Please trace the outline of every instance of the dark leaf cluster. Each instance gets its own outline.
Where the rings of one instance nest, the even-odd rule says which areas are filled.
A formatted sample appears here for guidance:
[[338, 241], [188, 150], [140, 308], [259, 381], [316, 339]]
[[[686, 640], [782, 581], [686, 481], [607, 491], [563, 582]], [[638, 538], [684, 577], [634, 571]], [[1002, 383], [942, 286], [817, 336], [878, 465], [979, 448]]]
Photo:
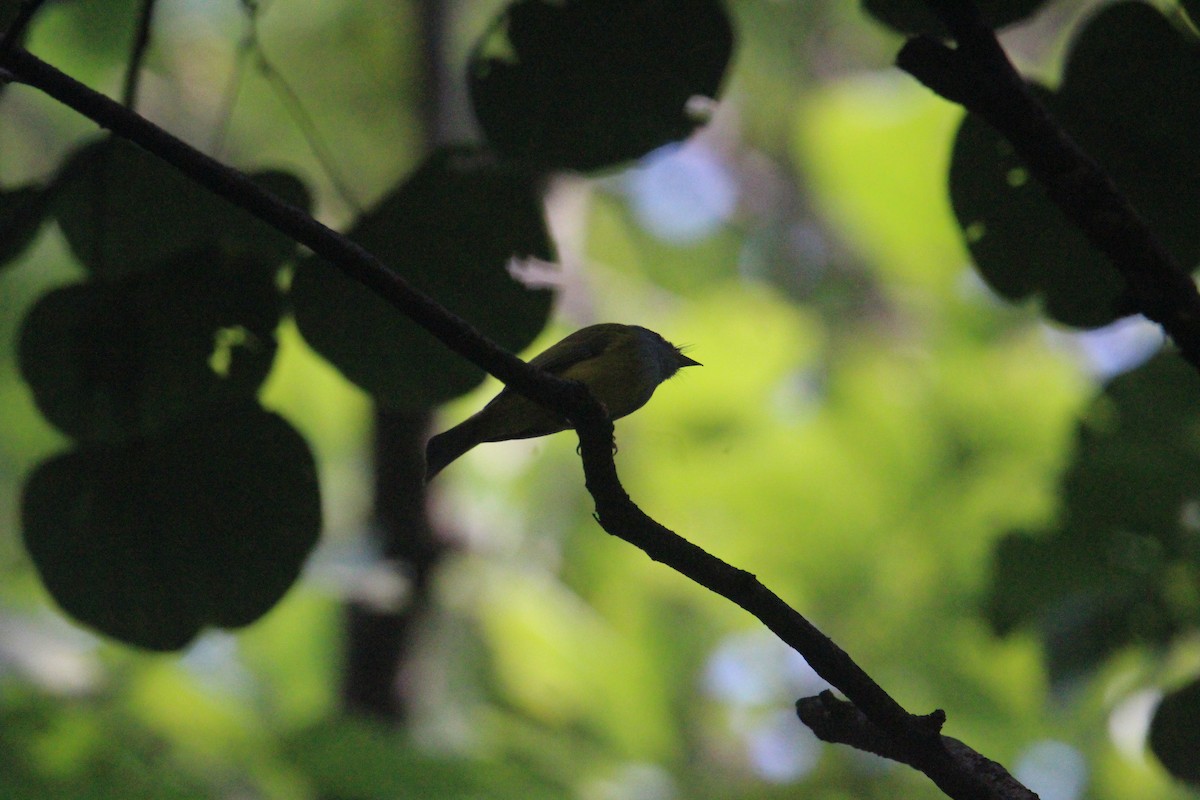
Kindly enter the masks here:
[[[1056, 120], [1099, 163], [1138, 210], [1177, 261], [1190, 269], [1200, 262], [1200, 228], [1194, 224], [1194, 209], [1200, 206], [1200, 159], [1191, 147], [1184, 146], [1200, 123], [1200, 42], [1176, 28], [1149, 5], [1126, 2], [1106, 9], [1089, 21], [1074, 40], [1060, 87], [1039, 93]], [[1049, 317], [1075, 327], [1097, 327], [1134, 312], [1124, 281], [1108, 260], [1067, 220], [1003, 138], [976, 114], [966, 115], [955, 142], [950, 173], [950, 198], [981, 276], [1000, 294], [1013, 301], [1039, 297]]]
[[[296, 242], [211, 193], [138, 147], [112, 137], [78, 146], [49, 183], [0, 190], [0, 265], [12, 264], [28, 249], [46, 223], [56, 224], [87, 279], [49, 292], [30, 308], [19, 335], [20, 368], [43, 415], [76, 444], [36, 468], [25, 484], [22, 512], [25, 543], [51, 595], [77, 620], [127, 643], [154, 649], [180, 649], [206, 626], [239, 627], [268, 611], [295, 580], [320, 531], [320, 505], [315, 466], [304, 438], [255, 399], [275, 360], [277, 324], [290, 312], [308, 344], [385, 408], [414, 412], [434, 407], [477, 386], [484, 376], [373, 292], [317, 256], [297, 257]], [[523, 350], [545, 326], [554, 294], [514, 279], [513, 259], [554, 260], [554, 247], [544, 220], [542, 189], [552, 171], [610, 169], [687, 135], [702, 121], [688, 109], [692, 98], [715, 96], [732, 52], [732, 26], [717, 0], [672, 0], [655, 3], [516, 0], [476, 48], [467, 78], [485, 143], [440, 149], [350, 225], [346, 234], [395, 272], [509, 351]], [[309, 207], [307, 187], [291, 173], [265, 171], [249, 177], [294, 209]]]
[[[26, 547], [51, 595], [75, 618], [122, 641], [153, 649], [180, 648], [206, 626], [236, 627], [250, 623], [273, 606], [295, 579], [320, 529], [320, 505], [314, 461], [303, 438], [278, 416], [261, 408], [254, 396], [270, 369], [276, 351], [275, 330], [285, 307], [278, 272], [296, 249], [290, 240], [186, 180], [147, 153], [120, 139], [103, 139], [81, 145], [47, 186], [17, 190], [10, 217], [24, 234], [11, 246], [10, 259], [19, 255], [45, 220], [57, 225], [88, 278], [50, 291], [29, 309], [21, 329], [18, 362], [41, 413], [76, 443], [72, 449], [44, 462], [27, 478], [21, 508]], [[297, 206], [308, 206], [307, 192], [296, 177], [267, 171], [253, 178]]]

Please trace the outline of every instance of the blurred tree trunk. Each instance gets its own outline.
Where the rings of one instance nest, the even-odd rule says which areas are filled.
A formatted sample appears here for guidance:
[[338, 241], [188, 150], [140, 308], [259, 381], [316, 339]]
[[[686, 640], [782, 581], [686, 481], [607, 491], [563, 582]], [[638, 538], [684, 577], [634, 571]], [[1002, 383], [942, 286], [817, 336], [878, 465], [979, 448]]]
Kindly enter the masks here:
[[343, 694], [344, 705], [349, 711], [401, 723], [406, 717], [406, 698], [397, 683], [398, 674], [412, 652], [416, 632], [427, 607], [428, 590], [442, 552], [426, 517], [422, 482], [424, 463], [422, 448], [431, 415], [376, 412], [374, 436], [375, 478], [374, 522], [372, 530], [381, 559], [396, 564], [410, 582], [404, 602], [397, 608], [376, 607], [352, 600], [347, 609], [346, 649]]
[[[410, 582], [405, 601], [397, 608], [380, 608], [351, 600], [346, 611], [346, 648], [342, 692], [343, 704], [347, 711], [401, 724], [409, 711], [406, 694], [398, 679], [406, 662], [412, 657], [415, 638], [428, 607], [428, 592], [444, 548], [435, 535], [426, 513], [424, 483], [424, 444], [433, 415], [426, 413], [409, 414], [379, 410], [375, 413], [373, 441], [374, 461], [374, 494], [372, 534], [381, 559], [397, 566]], [[449, 0], [423, 0], [416, 5], [421, 24], [424, 97], [422, 112], [427, 137], [433, 142], [441, 137], [446, 67], [443, 48], [445, 7]]]

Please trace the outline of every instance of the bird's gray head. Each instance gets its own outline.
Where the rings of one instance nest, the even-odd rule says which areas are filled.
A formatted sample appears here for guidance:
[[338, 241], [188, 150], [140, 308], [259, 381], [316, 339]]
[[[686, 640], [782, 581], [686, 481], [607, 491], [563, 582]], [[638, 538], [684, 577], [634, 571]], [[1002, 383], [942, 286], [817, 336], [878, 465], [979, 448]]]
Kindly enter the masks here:
[[635, 328], [642, 343], [641, 349], [653, 359], [657, 376], [657, 382], [661, 383], [674, 375], [679, 369], [689, 366], [698, 366], [702, 364], [687, 356], [677, 347], [666, 340], [662, 336], [655, 332], [639, 326], [630, 326]]

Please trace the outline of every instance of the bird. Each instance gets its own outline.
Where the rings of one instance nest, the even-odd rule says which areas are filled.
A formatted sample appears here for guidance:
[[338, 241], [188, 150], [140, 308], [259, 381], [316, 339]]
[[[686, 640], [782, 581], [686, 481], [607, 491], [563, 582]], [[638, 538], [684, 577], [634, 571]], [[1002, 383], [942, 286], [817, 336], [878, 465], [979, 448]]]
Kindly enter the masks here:
[[[577, 330], [531, 359], [530, 364], [561, 378], [582, 382], [605, 408], [611, 420], [623, 417], [642, 407], [650, 398], [657, 387], [684, 367], [701, 365], [657, 333], [641, 326], [616, 323], [599, 323]], [[431, 480], [454, 460], [481, 443], [538, 437], [569, 429], [572, 424], [559, 415], [506, 387], [481, 410], [461, 423], [429, 439], [426, 450], [426, 483]]]

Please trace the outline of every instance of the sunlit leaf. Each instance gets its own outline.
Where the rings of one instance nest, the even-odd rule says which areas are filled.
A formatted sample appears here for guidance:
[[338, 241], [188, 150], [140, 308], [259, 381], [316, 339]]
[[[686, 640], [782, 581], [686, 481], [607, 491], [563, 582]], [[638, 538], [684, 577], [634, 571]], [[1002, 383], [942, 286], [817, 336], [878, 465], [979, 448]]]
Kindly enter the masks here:
[[[208, 191], [162, 161], [123, 139], [106, 139], [88, 143], [75, 152], [64, 165], [57, 180], [53, 212], [75, 256], [97, 277], [114, 278], [153, 268], [182, 253], [204, 248], [217, 249], [232, 257], [247, 258], [277, 265], [293, 256], [295, 242]], [[285, 172], [260, 172], [251, 176], [258, 184], [296, 207], [307, 208], [310, 202], [306, 188], [297, 178]]]
[[[863, 0], [862, 4], [865, 11], [901, 33], [946, 36], [946, 29], [930, 10], [925, 0]], [[997, 28], [1004, 27], [1031, 15], [1045, 4], [1045, 0], [980, 0], [977, 4], [988, 23]]]
[[563, 4], [541, 0], [515, 0], [473, 53], [469, 71], [469, 86], [474, 110], [488, 140], [503, 156], [546, 169], [589, 170], [613, 166], [641, 156], [662, 145], [687, 137], [701, 121], [685, 107], [692, 97], [715, 98], [733, 49], [731, 21], [718, 0], [675, 0], [647, 3], [636, 0], [572, 0]]
[[[1187, 145], [1200, 124], [1200, 46], [1180, 35], [1156, 10], [1143, 3], [1123, 3], [1097, 14], [1075, 41], [1060, 91], [1045, 98], [1050, 110], [1066, 129], [1109, 173], [1181, 265], [1190, 270], [1200, 261], [1200, 228], [1194, 224], [1194, 209], [1200, 206], [1200, 155]], [[968, 116], [958, 134], [950, 174], [952, 202], [973, 256], [985, 280], [1012, 301], [1040, 295], [1050, 316], [1069, 325], [1091, 328], [1132, 312], [1119, 274], [1049, 200], [1001, 137], [975, 116]]]
[[100, 445], [73, 450], [44, 462], [30, 476], [24, 488], [22, 511], [24, 543], [44, 583], [61, 608], [81, 623], [129, 644], [155, 650], [180, 649], [207, 626], [242, 627], [269, 611], [295, 580], [320, 531], [320, 504], [314, 463], [304, 440], [282, 419], [248, 402], [222, 407], [184, 421], [162, 433], [118, 445]]
[[[553, 253], [537, 186], [520, 174], [477, 163], [464, 151], [441, 151], [433, 155], [413, 176], [355, 224], [348, 235], [395, 269], [398, 274], [452, 310], [502, 346], [517, 352], [529, 344], [545, 324], [552, 296], [548, 290], [525, 288], [508, 273], [510, 258], [529, 256], [549, 260]], [[410, 409], [429, 408], [463, 393], [482, 381], [483, 373], [455, 354], [379, 296], [320, 259], [310, 258], [298, 265], [291, 293], [297, 323], [306, 341], [350, 379], [388, 407]]]
[[1150, 728], [1149, 747], [1168, 771], [1178, 779], [1200, 787], [1200, 761], [1196, 757], [1200, 750], [1200, 727], [1197, 723], [1200, 718], [1200, 681], [1195, 681], [1165, 696], [1155, 712]]
[[39, 12], [28, 32], [27, 49], [60, 64], [63, 54], [70, 54], [72, 64], [79, 66], [70, 71], [77, 79], [76, 68], [89, 78], [103, 74], [114, 75], [128, 67], [131, 38], [136, 28], [142, 0], [107, 0], [103, 3], [68, 1], [41, 3]]
[[110, 282], [88, 282], [57, 289], [42, 297], [29, 313], [22, 328], [19, 346], [20, 368], [43, 415], [64, 432], [80, 440], [108, 440], [155, 431], [175, 419], [219, 400], [252, 396], [269, 371], [275, 352], [274, 330], [281, 312], [281, 298], [271, 269], [245, 261], [225, 261], [214, 252], [201, 252], [173, 260], [169, 266]]

